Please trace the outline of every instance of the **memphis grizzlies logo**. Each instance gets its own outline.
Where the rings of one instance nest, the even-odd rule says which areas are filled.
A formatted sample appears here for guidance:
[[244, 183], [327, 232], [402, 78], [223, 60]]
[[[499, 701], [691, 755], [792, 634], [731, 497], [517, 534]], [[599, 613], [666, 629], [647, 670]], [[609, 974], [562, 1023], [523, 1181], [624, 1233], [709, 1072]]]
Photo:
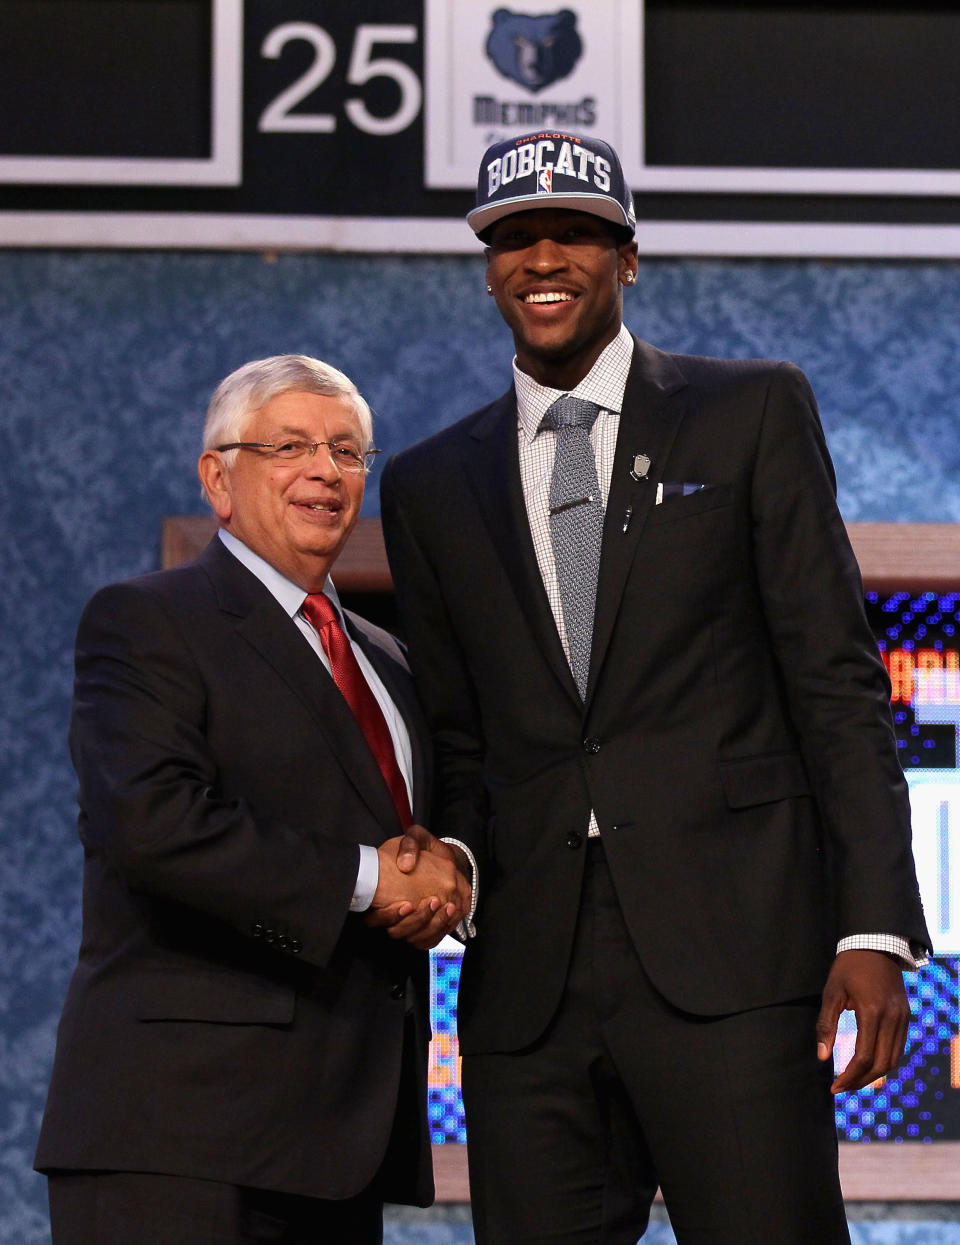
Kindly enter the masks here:
[[552, 14], [531, 16], [501, 8], [492, 14], [493, 27], [486, 42], [487, 55], [500, 73], [535, 93], [547, 88], [573, 71], [582, 53], [582, 43], [576, 27], [576, 14], [567, 8]]

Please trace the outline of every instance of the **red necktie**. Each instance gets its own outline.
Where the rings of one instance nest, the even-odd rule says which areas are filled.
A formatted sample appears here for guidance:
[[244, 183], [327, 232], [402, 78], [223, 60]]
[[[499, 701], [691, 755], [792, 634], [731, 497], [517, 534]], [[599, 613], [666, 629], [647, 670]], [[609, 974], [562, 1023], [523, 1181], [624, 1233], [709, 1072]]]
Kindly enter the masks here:
[[406, 785], [398, 764], [390, 732], [379, 703], [366, 680], [353, 652], [349, 639], [341, 627], [333, 604], [324, 593], [311, 593], [302, 604], [302, 612], [317, 631], [330, 663], [333, 678], [357, 719], [391, 794], [402, 826], [406, 829], [412, 822]]

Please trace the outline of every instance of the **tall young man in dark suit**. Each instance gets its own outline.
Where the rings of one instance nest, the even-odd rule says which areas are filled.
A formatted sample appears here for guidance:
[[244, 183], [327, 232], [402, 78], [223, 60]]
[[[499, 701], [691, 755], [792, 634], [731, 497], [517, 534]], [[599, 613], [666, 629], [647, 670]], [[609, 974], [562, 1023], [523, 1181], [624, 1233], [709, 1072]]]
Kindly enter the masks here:
[[[848, 1240], [838, 1178], [832, 1092], [855, 1090], [892, 1069], [903, 1051], [909, 1013], [900, 970], [921, 958], [928, 943], [913, 866], [906, 785], [896, 757], [885, 675], [864, 617], [859, 575], [835, 501], [835, 482], [810, 385], [794, 365], [673, 356], [631, 336], [622, 326], [622, 293], [639, 275], [633, 206], [615, 152], [596, 139], [544, 132], [495, 145], [484, 156], [471, 224], [486, 246], [488, 290], [514, 337], [514, 384], [503, 397], [391, 461], [381, 482], [385, 531], [415, 675], [438, 751], [441, 832], [470, 846], [478, 863], [477, 937], [467, 946], [458, 1004], [474, 1215], [479, 1245], [635, 1245], [659, 1184], [681, 1245], [831, 1245]], [[831, 1057], [839, 1014], [851, 1007], [860, 1030], [854, 1059], [834, 1078]]]
[[401, 648], [391, 636], [340, 607], [329, 573], [359, 515], [373, 442], [369, 407], [346, 376], [318, 360], [288, 354], [250, 363], [222, 381], [211, 401], [198, 471], [221, 530], [195, 563], [106, 588], [94, 595], [79, 625], [71, 748], [80, 783], [80, 834], [85, 852], [83, 938], [61, 1025], [36, 1166], [48, 1173], [54, 1245], [234, 1245], [251, 1242], [381, 1241], [384, 1200], [427, 1204], [433, 1194], [426, 1117], [427, 949], [467, 912], [469, 888], [452, 863], [451, 851], [411, 819], [427, 816], [428, 750]]

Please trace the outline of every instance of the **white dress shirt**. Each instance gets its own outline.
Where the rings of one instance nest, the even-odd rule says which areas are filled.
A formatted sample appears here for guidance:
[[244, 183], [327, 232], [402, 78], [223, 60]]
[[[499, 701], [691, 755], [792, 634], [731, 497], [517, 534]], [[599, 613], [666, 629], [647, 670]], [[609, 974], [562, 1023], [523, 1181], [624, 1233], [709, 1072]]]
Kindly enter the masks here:
[[[272, 565], [229, 532], [220, 529], [219, 536], [226, 548], [265, 585], [305, 637], [329, 672], [330, 663], [316, 630], [300, 611], [307, 594], [303, 589], [285, 577]], [[364, 652], [350, 637], [335, 587], [328, 575], [323, 591], [332, 603], [363, 674], [383, 712], [412, 807], [412, 749], [408, 730], [402, 716]], [[358, 877], [350, 907], [350, 911], [366, 911], [372, 902], [379, 878], [379, 861], [376, 846], [361, 845]]]

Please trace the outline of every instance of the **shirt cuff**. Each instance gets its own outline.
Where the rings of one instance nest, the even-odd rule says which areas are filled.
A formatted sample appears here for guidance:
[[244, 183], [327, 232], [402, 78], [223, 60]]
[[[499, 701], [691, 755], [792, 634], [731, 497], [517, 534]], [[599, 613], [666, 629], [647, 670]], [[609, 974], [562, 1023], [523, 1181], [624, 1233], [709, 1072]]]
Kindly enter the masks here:
[[907, 939], [900, 936], [889, 934], [876, 933], [847, 936], [837, 943], [837, 954], [847, 950], [872, 950], [886, 953], [897, 959], [904, 970], [912, 971], [925, 966], [930, 962], [925, 949], [918, 944], [913, 944]]
[[471, 900], [469, 912], [459, 923], [454, 932], [459, 939], [465, 942], [476, 936], [476, 928], [474, 920], [478, 899], [479, 884], [477, 863], [472, 851], [461, 841], [454, 838], [442, 837], [441, 841], [462, 851], [467, 858], [471, 869]]
[[350, 912], [363, 912], [368, 910], [372, 903], [379, 880], [379, 860], [377, 848], [366, 845], [359, 845], [360, 856], [357, 879], [353, 896], [350, 903]]

